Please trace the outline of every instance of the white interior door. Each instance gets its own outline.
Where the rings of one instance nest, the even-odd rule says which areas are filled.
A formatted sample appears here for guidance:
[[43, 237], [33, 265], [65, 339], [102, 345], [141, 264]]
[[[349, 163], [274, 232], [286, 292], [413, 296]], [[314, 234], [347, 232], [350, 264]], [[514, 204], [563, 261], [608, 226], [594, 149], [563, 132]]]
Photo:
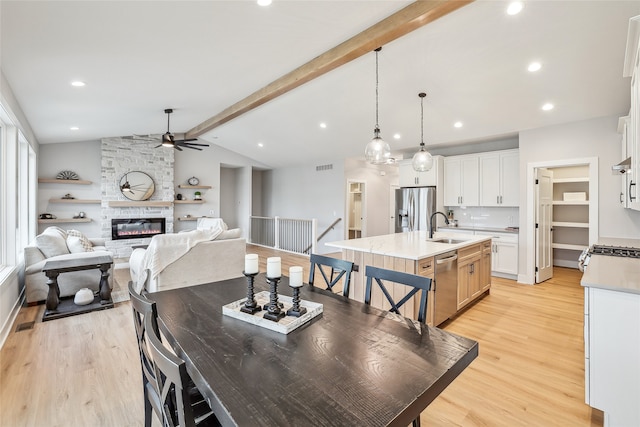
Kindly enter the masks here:
[[535, 228], [536, 278], [536, 283], [540, 283], [553, 277], [552, 225], [553, 205], [553, 174], [551, 170], [544, 168], [537, 168], [535, 171], [536, 201]]

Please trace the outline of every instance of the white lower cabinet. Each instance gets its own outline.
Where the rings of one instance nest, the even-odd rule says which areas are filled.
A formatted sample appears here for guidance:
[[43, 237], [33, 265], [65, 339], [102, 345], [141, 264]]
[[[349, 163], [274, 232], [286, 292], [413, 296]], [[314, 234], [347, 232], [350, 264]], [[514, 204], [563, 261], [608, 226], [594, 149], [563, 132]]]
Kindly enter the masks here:
[[518, 234], [509, 233], [475, 231], [474, 235], [483, 235], [492, 236], [492, 275], [507, 275], [514, 276], [518, 274]]
[[604, 412], [604, 426], [640, 426], [640, 294], [589, 287], [585, 287], [584, 341], [585, 345], [585, 400], [588, 405]]
[[439, 231], [450, 233], [469, 234], [481, 236], [492, 236], [492, 242], [491, 248], [492, 256], [492, 260], [491, 275], [515, 279], [518, 273], [518, 234], [511, 233], [507, 233], [458, 229], [441, 228]]

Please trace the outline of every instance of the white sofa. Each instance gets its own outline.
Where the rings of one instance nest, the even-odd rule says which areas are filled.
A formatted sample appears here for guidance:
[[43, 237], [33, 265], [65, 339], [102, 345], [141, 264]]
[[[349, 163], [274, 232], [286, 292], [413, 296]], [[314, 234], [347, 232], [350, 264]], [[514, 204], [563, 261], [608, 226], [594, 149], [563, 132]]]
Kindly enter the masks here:
[[[46, 229], [35, 238], [34, 242], [24, 248], [24, 261], [25, 265], [24, 278], [25, 290], [27, 303], [35, 303], [45, 301], [49, 290], [47, 283], [47, 276], [41, 271], [47, 260], [61, 260], [83, 258], [87, 259], [107, 254], [112, 255], [104, 246], [106, 238], [88, 238], [78, 231], [72, 230], [66, 230], [53, 226]], [[88, 288], [94, 291], [98, 291], [101, 275], [100, 270], [95, 269], [64, 273], [59, 275], [58, 282], [61, 297], [73, 296], [79, 289]], [[112, 286], [112, 267], [109, 271], [109, 285]]]
[[[246, 240], [240, 237], [240, 229], [226, 230], [226, 224], [223, 229], [213, 240], [199, 241], [176, 259], [154, 273], [146, 286], [146, 291], [152, 292], [201, 284], [243, 276], [244, 258], [246, 251]], [[130, 274], [136, 289], [140, 292], [146, 276], [143, 271], [149, 267], [150, 260], [154, 256], [147, 251], [160, 251], [156, 241], [161, 241], [166, 245], [171, 245], [171, 240], [174, 239], [181, 244], [187, 238], [202, 239], [203, 234], [198, 234], [198, 229], [190, 232], [154, 236], [147, 249], [138, 248], [133, 251], [129, 260]]]

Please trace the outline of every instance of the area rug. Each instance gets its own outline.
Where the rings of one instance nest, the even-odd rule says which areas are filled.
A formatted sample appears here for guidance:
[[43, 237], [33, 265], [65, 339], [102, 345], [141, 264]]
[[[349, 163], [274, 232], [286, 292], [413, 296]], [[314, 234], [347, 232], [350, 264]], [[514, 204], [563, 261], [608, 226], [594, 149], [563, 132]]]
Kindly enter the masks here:
[[126, 301], [130, 300], [128, 289], [128, 284], [131, 279], [129, 269], [129, 265], [127, 261], [120, 261], [116, 260], [113, 269], [113, 284], [111, 296], [114, 303]]

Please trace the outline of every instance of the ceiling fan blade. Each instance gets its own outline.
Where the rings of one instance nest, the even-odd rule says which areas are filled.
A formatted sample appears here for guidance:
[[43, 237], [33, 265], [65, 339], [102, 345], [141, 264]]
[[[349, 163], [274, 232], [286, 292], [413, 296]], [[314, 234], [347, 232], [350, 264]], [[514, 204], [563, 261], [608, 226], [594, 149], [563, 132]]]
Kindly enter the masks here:
[[155, 147], [153, 148], [157, 148], [162, 147], [162, 145], [161, 143], [160, 145], [158, 145]]
[[200, 151], [202, 151], [202, 149], [200, 148], [195, 147], [188, 145], [181, 144], [182, 147], [188, 148]]
[[179, 147], [181, 146], [175, 145], [174, 144], [174, 148], [179, 151], [183, 151], [182, 148]]
[[184, 146], [194, 146], [205, 147], [209, 147], [209, 145], [208, 144], [204, 144], [188, 143], [178, 143], [179, 145]]
[[197, 141], [197, 138], [190, 138], [192, 139], [186, 139], [176, 140], [174, 141], [179, 143], [184, 142]]

